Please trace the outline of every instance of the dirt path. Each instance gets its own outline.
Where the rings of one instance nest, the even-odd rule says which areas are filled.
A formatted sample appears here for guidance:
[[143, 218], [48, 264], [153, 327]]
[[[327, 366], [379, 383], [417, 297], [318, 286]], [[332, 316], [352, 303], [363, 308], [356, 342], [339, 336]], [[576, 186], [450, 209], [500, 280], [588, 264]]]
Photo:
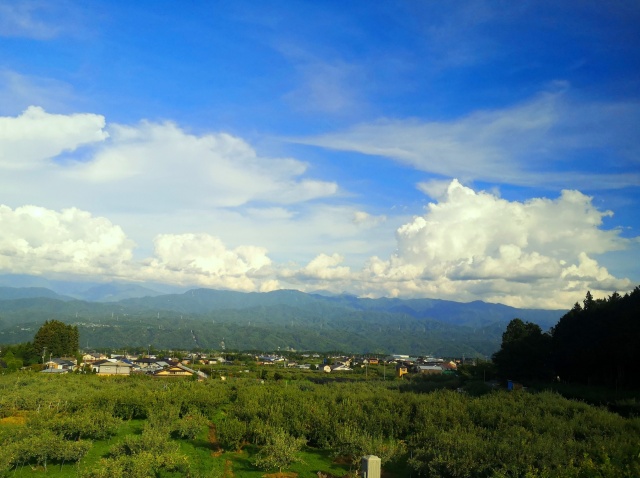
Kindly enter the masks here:
[[208, 440], [210, 444], [211, 448], [211, 455], [215, 457], [219, 457], [223, 451], [217, 439], [216, 428], [215, 423], [210, 423], [209, 428]]
[[225, 460], [224, 473], [223, 478], [232, 478], [234, 477], [233, 468], [233, 463], [231, 460], [227, 459]]
[[[212, 457], [219, 457], [222, 455], [223, 451], [219, 443], [217, 438], [216, 427], [214, 423], [210, 423], [209, 426], [208, 440], [210, 444]], [[224, 466], [224, 471], [223, 478], [234, 478], [233, 467], [233, 463], [230, 459], [225, 459]]]

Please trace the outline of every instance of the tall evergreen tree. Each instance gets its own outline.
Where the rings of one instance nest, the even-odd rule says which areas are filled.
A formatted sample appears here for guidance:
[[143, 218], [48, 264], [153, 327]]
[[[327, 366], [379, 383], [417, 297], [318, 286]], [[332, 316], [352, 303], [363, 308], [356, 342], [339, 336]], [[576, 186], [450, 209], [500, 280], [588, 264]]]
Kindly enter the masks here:
[[607, 299], [594, 299], [589, 291], [583, 302], [585, 308], [580, 308], [577, 303], [573, 309], [563, 316], [553, 330], [553, 351], [554, 367], [561, 379], [569, 381], [610, 386], [624, 386], [636, 388], [640, 387], [640, 371], [636, 365], [640, 360], [640, 293], [640, 287], [636, 287], [633, 292], [622, 297], [618, 293], [614, 293]]
[[68, 356], [69, 357], [75, 356], [79, 348], [79, 336], [77, 326], [68, 325], [56, 320], [51, 320], [44, 323], [36, 333], [33, 343], [34, 352], [41, 355], [45, 353], [54, 357]]
[[585, 297], [585, 298], [583, 302], [585, 311], [590, 309], [594, 307], [595, 302], [592, 295], [588, 290]]
[[501, 349], [492, 356], [498, 373], [503, 378], [521, 379], [528, 378], [543, 379], [550, 378], [552, 374], [550, 350], [551, 338], [548, 334], [544, 334], [539, 325], [529, 322], [524, 322], [517, 317], [509, 323], [502, 337]]

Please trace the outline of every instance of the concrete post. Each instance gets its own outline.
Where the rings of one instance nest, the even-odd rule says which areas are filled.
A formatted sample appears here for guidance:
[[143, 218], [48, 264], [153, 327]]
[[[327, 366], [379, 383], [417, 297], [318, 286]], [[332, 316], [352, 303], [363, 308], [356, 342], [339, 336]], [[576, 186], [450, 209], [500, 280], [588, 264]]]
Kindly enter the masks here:
[[381, 459], [374, 455], [368, 455], [363, 457], [361, 463], [362, 475], [363, 478], [381, 478]]

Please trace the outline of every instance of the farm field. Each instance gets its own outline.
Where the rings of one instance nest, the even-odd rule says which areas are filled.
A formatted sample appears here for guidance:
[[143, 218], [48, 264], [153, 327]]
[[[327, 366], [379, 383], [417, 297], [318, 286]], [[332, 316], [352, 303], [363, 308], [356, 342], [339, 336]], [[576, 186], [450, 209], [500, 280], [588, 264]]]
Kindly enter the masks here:
[[401, 380], [312, 383], [305, 378], [263, 382], [254, 378], [198, 381], [179, 379], [165, 380], [142, 377], [103, 377], [88, 375], [43, 376], [36, 373], [18, 373], [0, 376], [0, 476], [111, 477], [185, 476], [204, 477], [320, 476], [355, 476], [361, 455], [380, 455], [386, 477], [423, 476], [455, 477], [514, 476], [614, 476], [629, 477], [640, 476], [640, 418], [625, 418], [605, 409], [566, 399], [551, 391], [535, 393], [496, 391], [476, 396], [445, 389], [452, 384], [440, 379], [429, 382], [432, 392], [415, 392], [429, 387], [407, 388]]

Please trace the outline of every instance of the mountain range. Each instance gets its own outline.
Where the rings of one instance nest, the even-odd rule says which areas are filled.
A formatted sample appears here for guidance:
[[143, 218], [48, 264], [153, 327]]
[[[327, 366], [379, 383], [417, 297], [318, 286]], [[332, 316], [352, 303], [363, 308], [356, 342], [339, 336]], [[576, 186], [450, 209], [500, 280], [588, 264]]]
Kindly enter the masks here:
[[[17, 281], [22, 287], [0, 286], [0, 345], [30, 341], [40, 325], [46, 320], [54, 319], [78, 326], [82, 348], [122, 350], [126, 348], [187, 349], [226, 349], [270, 351], [280, 349], [326, 351], [335, 350], [357, 353], [402, 353], [414, 355], [465, 356], [488, 356], [499, 348], [502, 334], [509, 321], [516, 317], [539, 324], [543, 330], [555, 325], [566, 310], [518, 309], [503, 305], [478, 301], [465, 303], [434, 299], [360, 298], [350, 295], [331, 295], [284, 290], [262, 293], [247, 293], [224, 290], [201, 289], [164, 293], [151, 286], [124, 283], [92, 284], [45, 282], [50, 287], [41, 287], [23, 277]], [[0, 284], [8, 284], [7, 276], [0, 276]]]

